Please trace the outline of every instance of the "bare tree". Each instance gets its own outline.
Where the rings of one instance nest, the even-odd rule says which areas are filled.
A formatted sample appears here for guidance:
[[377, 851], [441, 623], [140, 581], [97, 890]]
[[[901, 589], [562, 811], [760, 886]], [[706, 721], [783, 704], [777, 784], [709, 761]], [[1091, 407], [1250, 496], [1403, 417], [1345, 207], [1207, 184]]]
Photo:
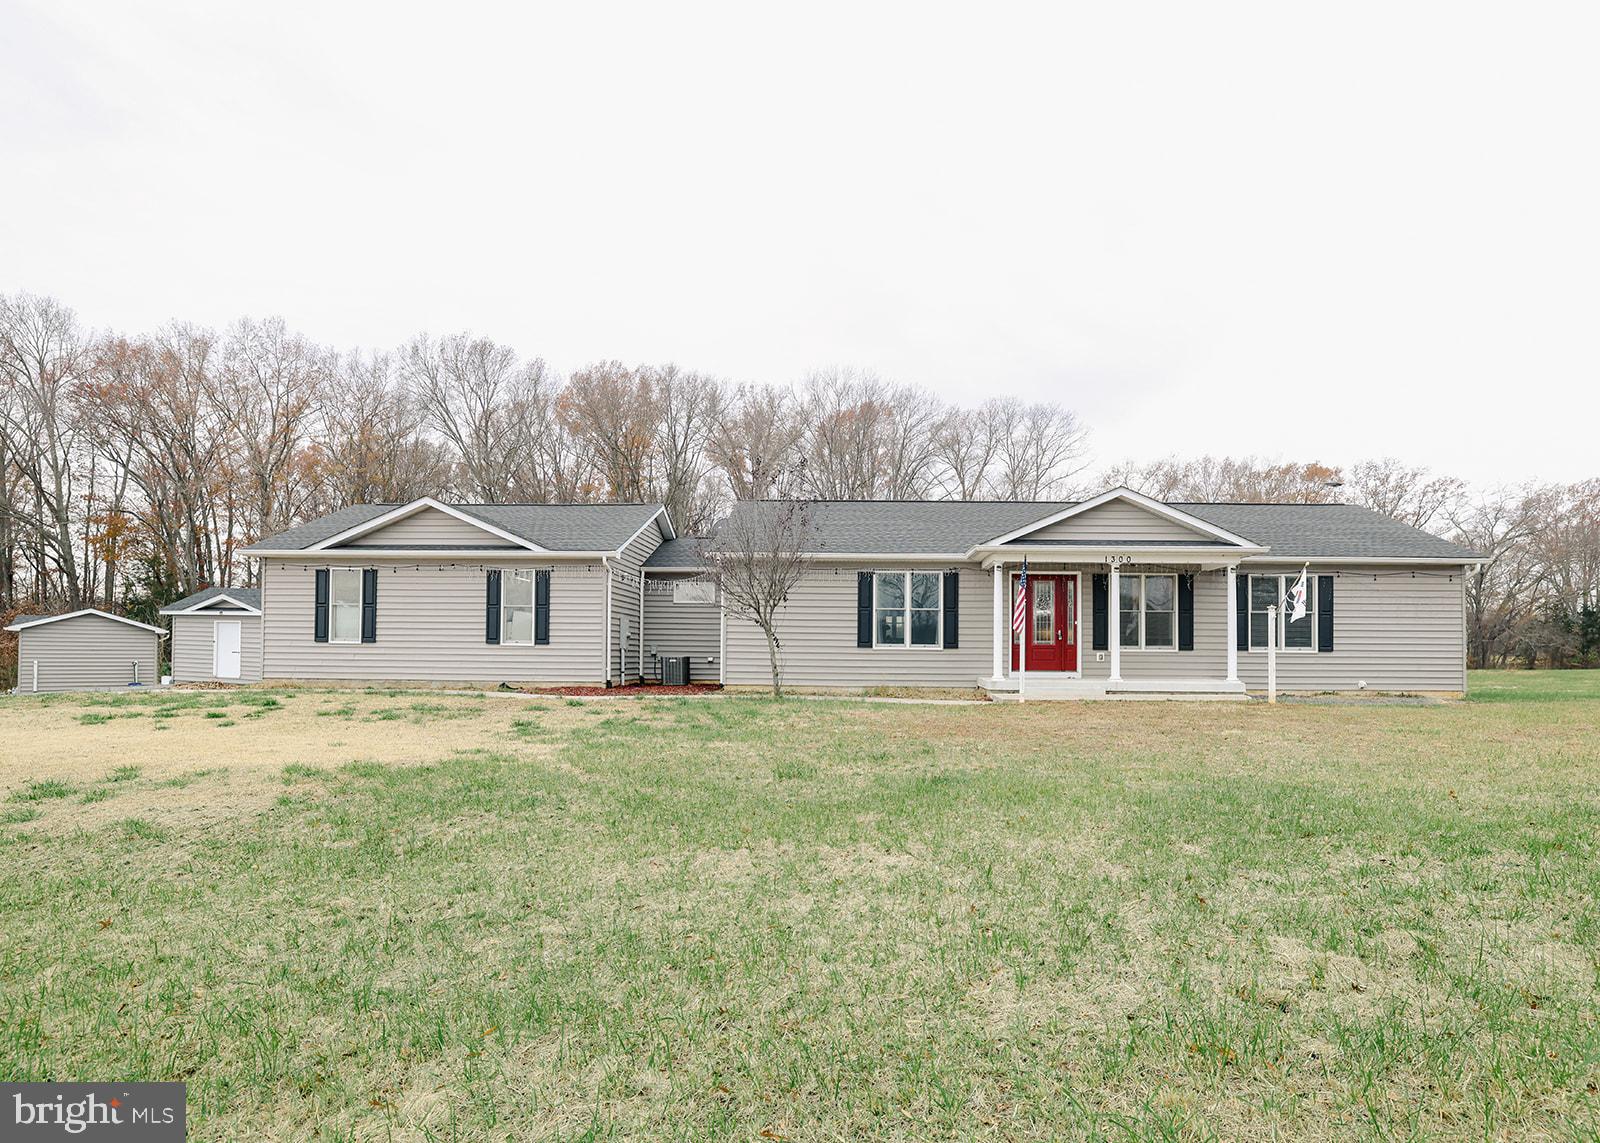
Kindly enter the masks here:
[[81, 607], [84, 600], [77, 557], [78, 544], [74, 526], [75, 482], [79, 463], [85, 460], [84, 423], [77, 401], [77, 386], [87, 375], [91, 357], [90, 344], [79, 329], [74, 312], [51, 299], [21, 293], [15, 297], [0, 296], [0, 385], [9, 391], [9, 399], [0, 403], [10, 460], [21, 474], [25, 494], [8, 503], [8, 516], [23, 521], [35, 541], [37, 589], [40, 602], [44, 602], [47, 578], [53, 572], [60, 577], [65, 600], [69, 607]]
[[717, 419], [707, 453], [736, 501], [788, 496], [798, 490], [783, 486], [798, 470], [798, 453], [804, 433], [798, 402], [790, 389], [774, 386], [740, 385], [724, 403], [722, 416]]
[[665, 505], [676, 526], [686, 534], [698, 534], [712, 521], [718, 501], [706, 478], [710, 467], [709, 452], [712, 439], [723, 413], [724, 387], [715, 379], [702, 374], [684, 371], [671, 364], [654, 371], [654, 388], [659, 419], [655, 445], [659, 460], [654, 482], [657, 498]]
[[407, 502], [423, 495], [447, 495], [451, 490], [451, 463], [444, 447], [425, 433], [423, 417], [412, 396], [393, 379], [393, 357], [382, 353], [367, 355], [353, 351], [336, 364], [338, 400], [324, 405], [320, 438], [314, 445], [313, 467], [319, 488], [314, 515], [354, 504]]
[[782, 697], [780, 642], [777, 630], [777, 614], [811, 567], [812, 506], [806, 501], [758, 501], [741, 504], [704, 546], [705, 556], [729, 617], [753, 622], [763, 632], [769, 653], [773, 697]]
[[1364, 506], [1417, 528], [1427, 528], [1434, 519], [1453, 505], [1465, 490], [1464, 482], [1454, 478], [1433, 475], [1427, 468], [1408, 466], [1391, 457], [1375, 461], [1364, 461], [1351, 468], [1346, 476], [1343, 496], [1346, 501]]
[[506, 501], [514, 473], [526, 467], [526, 454], [531, 442], [527, 420], [532, 393], [546, 381], [546, 367], [541, 359], [520, 366], [515, 351], [491, 341], [462, 334], [432, 342], [426, 335], [415, 338], [400, 351], [399, 372], [430, 427], [447, 441], [462, 472], [462, 491], [480, 501], [490, 503]]
[[995, 491], [1003, 499], [1034, 500], [1067, 497], [1076, 491], [1072, 481], [1087, 467], [1087, 430], [1078, 420], [1076, 414], [1060, 405], [1049, 403], [1028, 404], [1015, 400], [997, 400], [989, 406], [997, 428], [999, 463]]
[[617, 361], [598, 362], [573, 374], [559, 404], [562, 424], [592, 457], [599, 484], [593, 490], [596, 498], [624, 502], [641, 502], [650, 498], [650, 469], [662, 421], [653, 371], [647, 368], [629, 369]]

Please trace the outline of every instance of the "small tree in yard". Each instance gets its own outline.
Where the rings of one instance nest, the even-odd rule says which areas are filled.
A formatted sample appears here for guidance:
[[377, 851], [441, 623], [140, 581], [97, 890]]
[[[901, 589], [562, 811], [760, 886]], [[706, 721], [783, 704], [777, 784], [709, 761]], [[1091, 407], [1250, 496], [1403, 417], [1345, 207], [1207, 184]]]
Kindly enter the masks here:
[[775, 627], [776, 613], [812, 565], [808, 554], [812, 518], [811, 505], [802, 501], [761, 501], [744, 503], [717, 530], [714, 538], [706, 543], [705, 556], [728, 615], [753, 621], [765, 635], [771, 664], [773, 697], [782, 697], [781, 669], [779, 662], [780, 643]]

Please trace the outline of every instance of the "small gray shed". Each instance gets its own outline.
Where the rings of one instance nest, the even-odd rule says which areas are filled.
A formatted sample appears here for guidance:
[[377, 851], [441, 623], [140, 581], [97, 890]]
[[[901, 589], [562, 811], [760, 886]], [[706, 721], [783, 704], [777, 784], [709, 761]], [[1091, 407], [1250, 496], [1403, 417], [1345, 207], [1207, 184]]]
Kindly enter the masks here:
[[92, 608], [53, 616], [19, 617], [5, 629], [18, 634], [18, 693], [37, 693], [83, 690], [110, 690], [159, 684], [159, 642], [165, 635], [163, 629]]
[[178, 600], [162, 609], [161, 615], [169, 617], [172, 626], [171, 673], [175, 682], [203, 682], [252, 683], [262, 678], [262, 649], [263, 627], [260, 589], [212, 588]]

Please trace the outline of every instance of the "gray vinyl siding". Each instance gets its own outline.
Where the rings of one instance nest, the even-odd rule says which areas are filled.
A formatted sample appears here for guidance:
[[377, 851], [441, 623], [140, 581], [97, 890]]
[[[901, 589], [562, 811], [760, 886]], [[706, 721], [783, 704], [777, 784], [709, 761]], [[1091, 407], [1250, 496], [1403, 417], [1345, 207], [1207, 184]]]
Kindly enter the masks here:
[[[642, 673], [643, 650], [640, 638], [640, 595], [644, 561], [664, 542], [658, 521], [654, 521], [622, 549], [620, 555], [611, 561], [611, 580], [612, 584], [611, 617], [607, 655], [612, 680], [621, 683], [637, 682]], [[624, 663], [621, 632], [624, 617], [628, 622], [630, 633]]]
[[1115, 500], [1029, 533], [1015, 542], [1021, 543], [1031, 539], [1048, 540], [1098, 540], [1129, 541], [1172, 540], [1189, 541], [1215, 539], [1209, 535], [1160, 516], [1144, 508], [1126, 501]]
[[[973, 688], [992, 671], [991, 578], [975, 564], [959, 568], [959, 648], [861, 648], [856, 645], [857, 571], [862, 570], [947, 570], [945, 566], [931, 567], [884, 562], [869, 564], [815, 566], [795, 589], [778, 616], [781, 668], [786, 686], [853, 689], [885, 687]], [[729, 617], [727, 623], [726, 680], [729, 685], [767, 686], [772, 681], [765, 636], [754, 623]]]
[[18, 689], [26, 694], [35, 691], [35, 667], [37, 663], [37, 692], [126, 689], [135, 679], [134, 662], [138, 663], [137, 678], [143, 686], [159, 685], [159, 635], [103, 616], [86, 615], [29, 628], [18, 633]]
[[676, 584], [694, 581], [696, 576], [679, 574], [667, 576], [646, 576], [644, 629], [645, 665], [647, 673], [653, 678], [656, 668], [656, 658], [664, 656], [691, 656], [691, 682], [716, 683], [720, 676], [721, 611], [718, 604], [675, 603], [673, 589]]
[[[1363, 680], [1371, 690], [1465, 691], [1464, 581], [1463, 568], [1355, 566], [1319, 569], [1313, 562], [1309, 574], [1334, 574], [1334, 651], [1279, 651], [1277, 679], [1282, 690], [1355, 690]], [[1124, 680], [1225, 679], [1228, 641], [1226, 572], [1195, 572], [1195, 650], [1121, 649], [1121, 673]], [[1092, 649], [1092, 574], [1106, 570], [1098, 566], [1033, 564], [1033, 573], [1076, 570], [1082, 574], [1080, 659], [1083, 678], [1102, 679], [1109, 677], [1109, 653]], [[1239, 651], [1238, 673], [1248, 690], [1266, 689], [1266, 652]], [[1246, 566], [1238, 574], [1298, 574], [1301, 565]], [[1172, 568], [1130, 566], [1124, 574], [1172, 572]], [[1009, 617], [1003, 638], [1006, 669], [1010, 674]]]
[[214, 629], [216, 622], [233, 620], [240, 622], [241, 638], [240, 678], [219, 681], [246, 683], [259, 682], [262, 677], [262, 616], [206, 608], [199, 612], [171, 616], [171, 673], [175, 682], [218, 681], [214, 673]]
[[[1321, 573], [1335, 575], [1334, 651], [1327, 653], [1280, 651], [1277, 657], [1278, 685], [1284, 690], [1352, 690], [1364, 680], [1369, 689], [1395, 691], [1465, 691], [1464, 567], [1345, 567], [1321, 569]], [[1249, 690], [1264, 690], [1266, 683], [1266, 651], [1239, 652], [1239, 674]], [[1249, 567], [1251, 573], [1298, 573], [1301, 566]], [[1320, 573], [1314, 561], [1310, 566], [1312, 576]]]
[[505, 540], [481, 528], [433, 508], [424, 508], [414, 514], [354, 539], [348, 546], [376, 548], [423, 545], [454, 545], [476, 548], [491, 546], [509, 545], [510, 541]]
[[[599, 562], [561, 563], [530, 554], [530, 559], [477, 559], [453, 568], [450, 560], [422, 561], [375, 558], [365, 565], [378, 568], [377, 641], [369, 645], [314, 642], [314, 561], [306, 558], [263, 560], [264, 676], [270, 679], [327, 679], [497, 683], [518, 682], [597, 684], [603, 680], [606, 571]], [[547, 645], [488, 644], [485, 640], [486, 568], [551, 568], [550, 641]], [[363, 566], [346, 560], [339, 566]]]

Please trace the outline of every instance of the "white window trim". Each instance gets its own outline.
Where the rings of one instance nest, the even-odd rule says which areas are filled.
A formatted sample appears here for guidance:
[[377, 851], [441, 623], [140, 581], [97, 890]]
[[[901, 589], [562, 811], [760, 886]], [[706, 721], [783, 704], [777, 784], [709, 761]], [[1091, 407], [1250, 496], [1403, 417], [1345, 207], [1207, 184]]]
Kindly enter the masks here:
[[[1179, 578], [1181, 573], [1143, 573], [1123, 571], [1119, 576], [1120, 584], [1139, 580], [1139, 601], [1135, 610], [1139, 618], [1139, 639], [1137, 643], [1121, 642], [1119, 647], [1125, 651], [1174, 652], [1178, 650], [1180, 637], [1179, 632]], [[1165, 578], [1173, 581], [1173, 606], [1170, 613], [1173, 617], [1173, 639], [1170, 645], [1147, 646], [1145, 640], [1145, 620], [1147, 613], [1145, 606], [1145, 580], [1150, 578]], [[1127, 613], [1127, 609], [1122, 607], [1119, 600], [1119, 618]]]
[[[873, 570], [872, 575], [872, 621], [874, 649], [898, 649], [914, 651], [934, 651], [943, 649], [944, 573], [924, 568], [916, 569], [903, 569], [890, 568]], [[911, 607], [911, 574], [923, 574], [935, 576], [938, 583], [939, 596], [937, 605], [933, 608], [936, 618], [936, 634], [933, 642], [926, 644], [911, 644], [911, 612], [930, 609]], [[904, 584], [904, 605], [899, 609], [905, 616], [905, 640], [901, 642], [880, 642], [878, 618], [880, 610], [896, 610], [891, 608], [880, 608], [877, 599], [878, 579], [879, 575], [902, 575]]]
[[1262, 613], [1253, 608], [1253, 580], [1258, 579], [1275, 579], [1279, 581], [1277, 627], [1277, 649], [1280, 654], [1314, 654], [1318, 652], [1320, 603], [1314, 574], [1307, 573], [1307, 591], [1308, 603], [1306, 620], [1311, 624], [1311, 641], [1308, 647], [1288, 647], [1285, 643], [1287, 625], [1286, 608], [1281, 605], [1288, 586], [1298, 579], [1300, 573], [1249, 573], [1246, 577], [1246, 618], [1247, 654], [1267, 654], [1268, 646], [1253, 646], [1253, 615]]
[[[537, 576], [537, 569], [505, 568], [502, 572], [500, 615], [500, 644], [504, 646], [533, 646], [536, 640]], [[526, 640], [511, 639], [508, 634], [510, 627], [509, 620], [513, 607], [506, 602], [505, 584], [510, 580], [519, 578], [526, 576], [529, 586], [529, 602], [526, 608], [532, 621], [530, 625], [530, 637]], [[518, 606], [517, 610], [524, 609]]]
[[[360, 567], [340, 566], [329, 567], [328, 612], [328, 644], [347, 645], [357, 645], [361, 644], [361, 618], [365, 603], [365, 569]], [[341, 573], [353, 574], [357, 577], [356, 630], [354, 639], [335, 638], [335, 618], [338, 609], [335, 579]]]

